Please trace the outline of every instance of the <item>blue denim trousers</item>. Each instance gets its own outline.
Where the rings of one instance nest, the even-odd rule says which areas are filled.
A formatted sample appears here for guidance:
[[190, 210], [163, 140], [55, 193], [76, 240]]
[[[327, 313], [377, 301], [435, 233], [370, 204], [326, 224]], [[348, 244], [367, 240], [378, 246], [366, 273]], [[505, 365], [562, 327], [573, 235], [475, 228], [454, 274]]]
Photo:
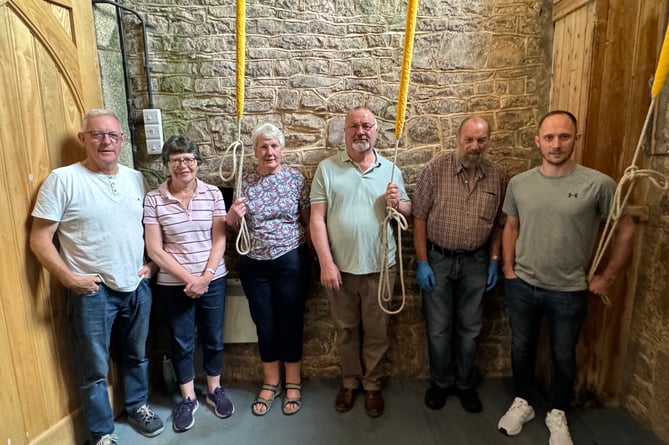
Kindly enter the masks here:
[[244, 255], [239, 258], [239, 273], [242, 286], [249, 303], [250, 314], [256, 326], [260, 356], [263, 362], [273, 362], [279, 360], [291, 363], [301, 361], [303, 352], [303, 326], [306, 296], [310, 285], [310, 264], [305, 244], [273, 260], [256, 260]]
[[519, 278], [505, 280], [507, 303], [512, 334], [512, 348], [511, 352], [513, 379], [515, 395], [532, 403], [532, 392], [534, 385], [537, 344], [542, 320], [545, 316], [547, 321], [551, 355], [551, 379], [549, 395], [553, 409], [567, 410], [570, 406], [577, 369], [576, 356], [576, 347], [587, 312], [587, 294], [586, 290], [567, 292], [549, 290], [533, 286]]
[[67, 308], [69, 333], [76, 367], [79, 375], [83, 414], [92, 437], [97, 437], [114, 432], [114, 421], [107, 391], [107, 382], [110, 344], [113, 330], [114, 340], [118, 346], [119, 354], [118, 364], [124, 388], [125, 408], [127, 412], [134, 412], [147, 402], [148, 394], [148, 361], [146, 353], [146, 343], [149, 327], [152, 298], [148, 280], [143, 279], [133, 292], [118, 292], [100, 283], [97, 293], [82, 296], [69, 292]]
[[434, 250], [428, 250], [428, 260], [436, 278], [436, 283], [430, 291], [423, 291], [423, 309], [426, 325], [431, 382], [443, 388], [455, 386], [461, 389], [467, 389], [474, 386], [476, 364], [477, 340], [481, 330], [482, 320], [482, 301], [486, 286], [488, 258], [487, 247], [468, 254], [451, 256]]
[[173, 350], [172, 361], [177, 381], [180, 385], [193, 381], [196, 374], [194, 360], [194, 355], [196, 348], [196, 332], [202, 348], [204, 370], [208, 376], [216, 376], [221, 374], [224, 347], [223, 342], [223, 331], [225, 310], [226, 276], [210, 282], [208, 291], [200, 297], [194, 299], [187, 296], [184, 292], [184, 286], [170, 286], [160, 285], [156, 287], [156, 299], [166, 306], [171, 325], [173, 338]]

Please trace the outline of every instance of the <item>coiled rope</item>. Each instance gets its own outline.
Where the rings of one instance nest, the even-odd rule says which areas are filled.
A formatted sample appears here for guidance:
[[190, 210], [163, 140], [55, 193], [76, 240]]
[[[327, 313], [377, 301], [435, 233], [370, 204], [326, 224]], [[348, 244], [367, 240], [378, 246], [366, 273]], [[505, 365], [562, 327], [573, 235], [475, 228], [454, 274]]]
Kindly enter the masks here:
[[[243, 143], [241, 139], [241, 121], [238, 122], [238, 133], [237, 140], [228, 146], [223, 155], [223, 159], [230, 153], [232, 160], [233, 167], [229, 176], [223, 175], [223, 161], [219, 167], [219, 175], [224, 182], [230, 181], [235, 177], [235, 190], [233, 202], [241, 197], [244, 156], [245, 151]], [[247, 255], [250, 251], [250, 237], [245, 217], [239, 218], [239, 227], [235, 245], [237, 252], [241, 255]]]
[[[380, 276], [377, 297], [378, 303], [382, 310], [388, 314], [393, 315], [402, 311], [406, 302], [406, 294], [404, 281], [401, 231], [409, 228], [406, 219], [399, 211], [391, 207], [386, 207], [387, 214], [382, 226], [382, 270]], [[400, 138], [403, 131], [410, 78], [412, 56], [418, 5], [418, 0], [408, 0], [402, 62], [395, 130], [396, 141], [390, 182], [393, 182]], [[402, 298], [399, 308], [395, 310], [387, 309], [384, 303], [390, 304], [393, 290], [390, 285], [389, 270], [388, 245], [387, 240], [388, 232], [386, 228], [393, 220], [397, 222], [398, 228], [398, 240], [397, 247]]]
[[[610, 211], [588, 275], [588, 283], [593, 278], [610, 242], [614, 235], [619, 219], [623, 216], [625, 207], [637, 178], [648, 178], [653, 186], [663, 192], [669, 190], [669, 181], [667, 176], [659, 172], [649, 169], [641, 169], [636, 165], [649, 127], [650, 119], [655, 109], [655, 104], [658, 96], [662, 90], [669, 71], [669, 27], [666, 31], [652, 85], [651, 92], [652, 98], [635, 151], [632, 163], [625, 170], [616, 188], [611, 211]], [[605, 305], [610, 306], [612, 301], [605, 294], [600, 296]]]

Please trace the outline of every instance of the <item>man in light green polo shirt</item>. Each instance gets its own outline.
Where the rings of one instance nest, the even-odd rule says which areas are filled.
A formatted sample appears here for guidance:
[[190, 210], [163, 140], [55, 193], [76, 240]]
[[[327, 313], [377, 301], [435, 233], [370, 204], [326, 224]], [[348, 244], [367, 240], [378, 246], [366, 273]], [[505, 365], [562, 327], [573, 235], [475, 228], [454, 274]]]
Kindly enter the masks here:
[[[377, 288], [383, 265], [380, 249], [384, 230], [388, 231], [389, 266], [394, 266], [396, 247], [390, 226], [383, 223], [386, 215], [386, 207], [393, 207], [407, 218], [411, 213], [411, 203], [406, 192], [400, 170], [374, 149], [377, 135], [377, 124], [374, 114], [367, 108], [359, 107], [348, 112], [345, 122], [346, 150], [324, 160], [319, 164], [311, 188], [311, 212], [310, 231], [321, 269], [320, 280], [328, 295], [333, 318], [339, 332], [342, 373], [342, 385], [337, 395], [335, 406], [339, 412], [350, 411], [361, 385], [365, 395], [365, 410], [370, 417], [377, 417], [383, 413], [384, 405], [380, 380], [383, 375], [382, 360], [389, 346], [387, 333], [388, 315], [377, 305]], [[394, 281], [394, 274], [391, 269], [391, 288]], [[391, 176], [396, 182], [390, 184]]]

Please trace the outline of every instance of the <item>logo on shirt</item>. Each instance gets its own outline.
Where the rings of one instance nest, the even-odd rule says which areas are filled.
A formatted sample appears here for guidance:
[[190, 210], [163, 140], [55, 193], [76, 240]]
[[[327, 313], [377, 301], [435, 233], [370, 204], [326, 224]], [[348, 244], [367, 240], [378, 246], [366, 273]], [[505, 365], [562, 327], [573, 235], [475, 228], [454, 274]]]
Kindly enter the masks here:
[[578, 198], [578, 193], [568, 193], [568, 197], [570, 198], [574, 197], [572, 198]]

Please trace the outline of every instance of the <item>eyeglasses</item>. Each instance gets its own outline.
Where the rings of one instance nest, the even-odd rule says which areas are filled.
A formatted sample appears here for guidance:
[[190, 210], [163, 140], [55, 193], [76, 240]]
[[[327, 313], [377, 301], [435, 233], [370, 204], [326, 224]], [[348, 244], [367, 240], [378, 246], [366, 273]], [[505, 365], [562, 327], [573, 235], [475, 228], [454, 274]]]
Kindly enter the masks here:
[[83, 133], [87, 133], [90, 135], [91, 139], [95, 141], [99, 141], [103, 140], [107, 135], [112, 143], [117, 143], [125, 137], [123, 133], [112, 132], [94, 131], [86, 131]]
[[362, 128], [364, 132], [368, 132], [371, 130], [376, 127], [376, 123], [354, 123], [350, 125], [349, 124], [348, 128], [354, 131], [358, 131], [358, 129]]
[[172, 158], [168, 160], [168, 164], [171, 166], [179, 166], [183, 161], [184, 165], [185, 165], [189, 167], [194, 165], [196, 161], [196, 157], [190, 157], [188, 158]]

